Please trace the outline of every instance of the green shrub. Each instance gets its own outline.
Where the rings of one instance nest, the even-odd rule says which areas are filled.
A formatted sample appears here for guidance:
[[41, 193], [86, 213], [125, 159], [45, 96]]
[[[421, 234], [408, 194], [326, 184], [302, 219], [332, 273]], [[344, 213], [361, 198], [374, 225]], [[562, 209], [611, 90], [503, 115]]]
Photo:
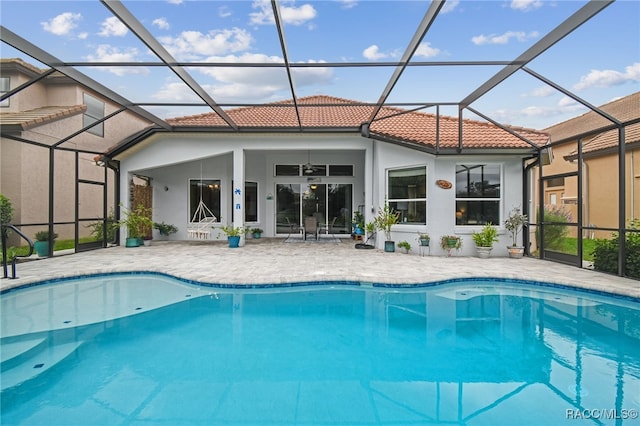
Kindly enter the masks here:
[[[568, 226], [562, 224], [565, 223], [571, 222], [571, 214], [560, 207], [554, 205], [544, 206], [544, 213], [542, 222], [547, 223], [544, 225], [544, 243], [545, 249], [560, 249], [563, 244], [563, 239], [568, 235]], [[540, 246], [539, 226], [536, 232], [536, 239], [538, 247]], [[548, 223], [560, 223], [558, 224], [550, 224]]]
[[10, 224], [13, 218], [13, 207], [11, 201], [4, 195], [0, 194], [0, 225], [4, 226]]
[[[597, 239], [595, 243], [595, 247], [593, 251], [594, 269], [600, 271], [614, 273], [618, 273], [619, 246], [618, 233], [613, 232], [610, 239]], [[626, 275], [635, 278], [640, 278], [640, 219], [635, 219], [630, 222], [629, 229], [639, 230], [636, 232], [626, 232], [625, 243], [626, 254], [625, 263]]]
[[[110, 210], [106, 219], [107, 229], [107, 235], [106, 242], [115, 242], [115, 235], [120, 226], [118, 222], [115, 218], [115, 214], [113, 209]], [[103, 241], [103, 230], [104, 228], [102, 219], [86, 226], [91, 229], [91, 235], [95, 241]]]

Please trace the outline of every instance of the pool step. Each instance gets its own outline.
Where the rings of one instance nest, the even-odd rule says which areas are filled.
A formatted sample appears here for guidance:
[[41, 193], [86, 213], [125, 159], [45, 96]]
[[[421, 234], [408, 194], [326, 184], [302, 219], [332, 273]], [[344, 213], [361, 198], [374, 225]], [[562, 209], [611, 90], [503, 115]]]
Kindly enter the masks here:
[[[2, 371], [2, 379], [0, 385], [0, 391], [4, 391], [11, 388], [38, 377], [75, 352], [78, 347], [84, 342], [76, 341], [58, 344], [52, 344], [46, 337], [43, 341], [22, 352], [17, 354], [11, 358], [10, 366]], [[3, 353], [6, 344], [2, 345]], [[18, 349], [13, 349], [14, 353]]]
[[44, 337], [34, 337], [22, 340], [12, 339], [4, 339], [0, 340], [0, 371], [6, 370], [16, 365], [20, 362], [21, 357], [38, 350], [42, 344], [48, 340]]

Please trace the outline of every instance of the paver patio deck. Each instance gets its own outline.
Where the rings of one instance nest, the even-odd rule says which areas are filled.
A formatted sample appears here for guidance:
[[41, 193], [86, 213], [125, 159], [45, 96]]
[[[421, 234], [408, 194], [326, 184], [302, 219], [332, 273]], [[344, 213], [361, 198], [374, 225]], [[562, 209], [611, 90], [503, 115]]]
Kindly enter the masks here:
[[502, 257], [483, 259], [459, 256], [445, 257], [441, 255], [421, 256], [416, 254], [386, 253], [381, 250], [356, 250], [351, 240], [343, 240], [339, 243], [286, 243], [281, 239], [248, 240], [245, 247], [230, 249], [224, 241], [154, 241], [152, 246], [135, 248], [113, 247], [17, 264], [17, 279], [0, 279], [0, 289], [4, 290], [44, 280], [88, 274], [133, 271], [150, 271], [166, 273], [178, 277], [208, 283], [239, 284], [275, 284], [313, 281], [356, 281], [366, 283], [415, 284], [470, 277], [494, 277], [547, 282], [623, 295], [640, 299], [640, 281], [620, 277], [533, 258], [513, 259]]

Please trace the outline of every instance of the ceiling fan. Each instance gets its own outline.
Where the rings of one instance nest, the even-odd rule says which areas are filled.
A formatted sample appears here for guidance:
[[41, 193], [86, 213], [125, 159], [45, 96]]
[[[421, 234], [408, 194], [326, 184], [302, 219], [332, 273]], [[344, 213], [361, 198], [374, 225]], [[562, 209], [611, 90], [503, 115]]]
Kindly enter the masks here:
[[308, 151], [308, 162], [302, 166], [303, 168], [303, 172], [305, 175], [309, 175], [314, 173], [315, 171], [319, 169], [319, 167], [312, 164], [310, 160], [310, 151]]

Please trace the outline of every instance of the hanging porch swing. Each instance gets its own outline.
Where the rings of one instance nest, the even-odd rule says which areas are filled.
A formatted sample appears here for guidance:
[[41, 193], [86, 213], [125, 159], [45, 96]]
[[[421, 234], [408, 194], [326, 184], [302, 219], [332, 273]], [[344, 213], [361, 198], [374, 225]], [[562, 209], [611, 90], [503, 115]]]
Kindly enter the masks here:
[[202, 162], [200, 166], [201, 170], [200, 172], [199, 193], [199, 203], [187, 228], [188, 236], [190, 239], [199, 240], [206, 240], [210, 239], [212, 227], [215, 222], [217, 222], [217, 218], [205, 203], [204, 204], [202, 193], [204, 182], [203, 184], [202, 171]]

